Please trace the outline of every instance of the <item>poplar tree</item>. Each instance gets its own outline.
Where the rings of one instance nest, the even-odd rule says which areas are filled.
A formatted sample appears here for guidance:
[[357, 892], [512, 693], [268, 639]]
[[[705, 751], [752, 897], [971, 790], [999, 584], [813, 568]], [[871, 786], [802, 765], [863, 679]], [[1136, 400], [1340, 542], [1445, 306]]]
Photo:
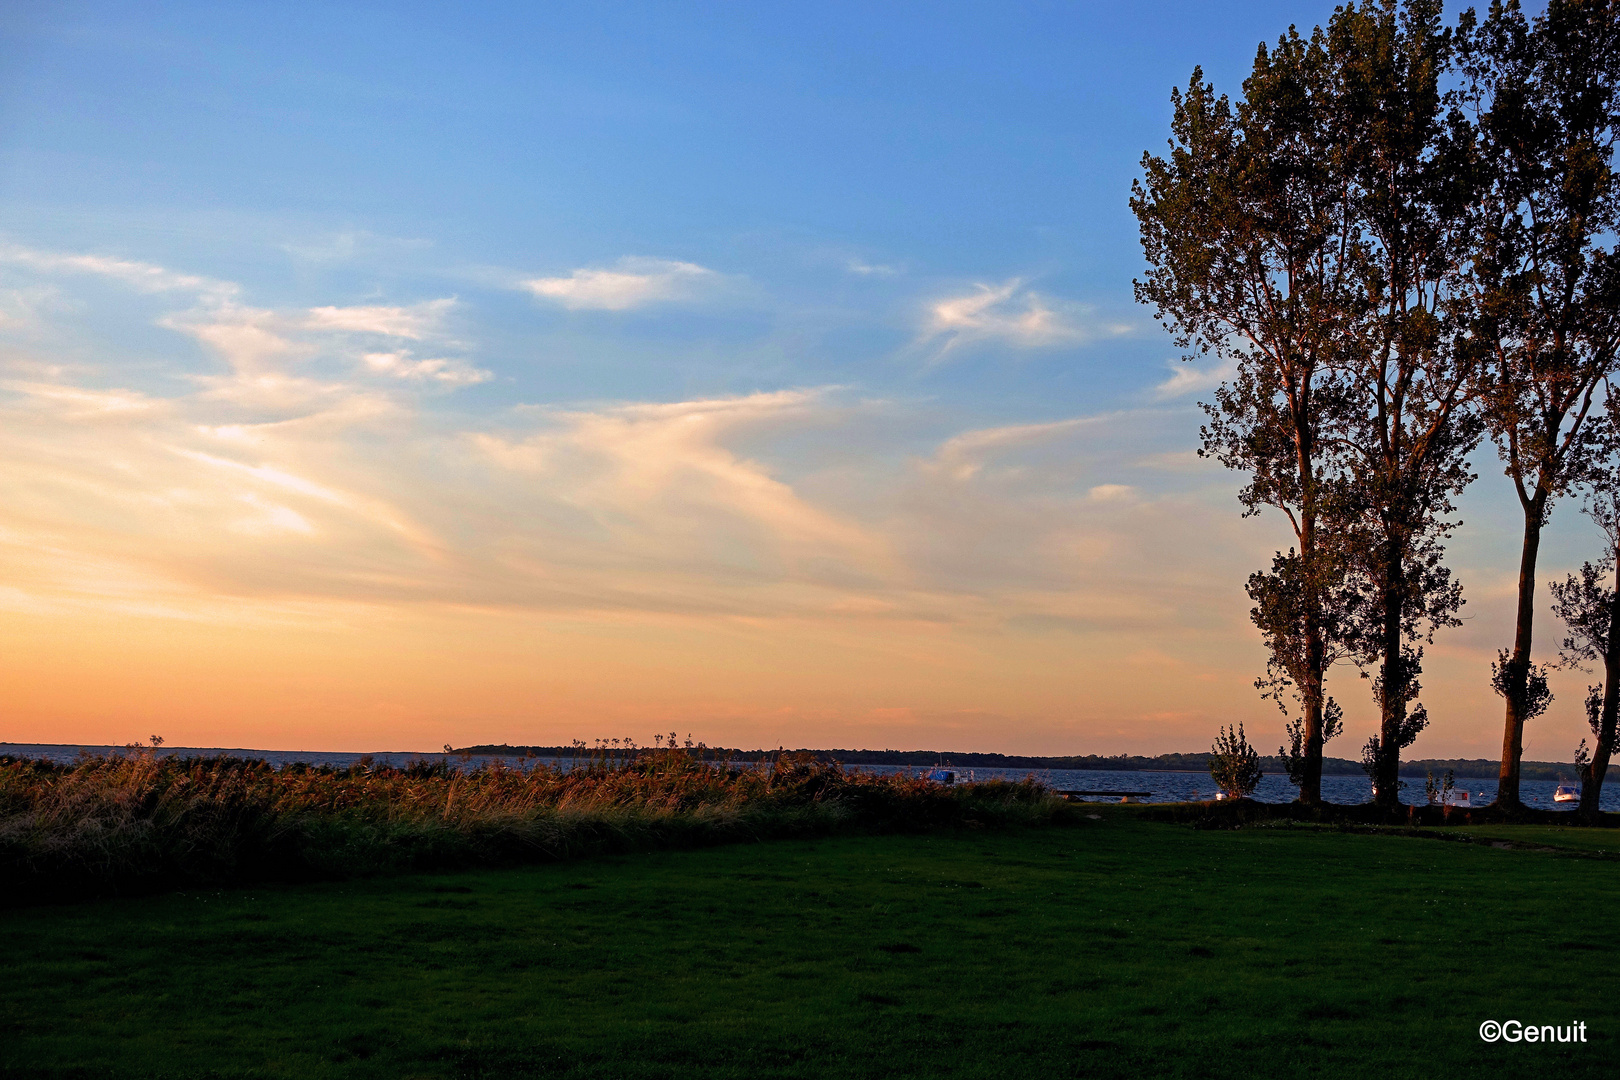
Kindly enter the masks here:
[[1306, 803], [1320, 800], [1321, 743], [1337, 726], [1337, 710], [1322, 693], [1325, 674], [1338, 654], [1348, 650], [1372, 681], [1381, 724], [1362, 754], [1380, 803], [1397, 800], [1399, 754], [1428, 723], [1419, 697], [1422, 647], [1438, 628], [1455, 624], [1462, 594], [1442, 561], [1456, 496], [1473, 477], [1465, 463], [1481, 432], [1468, 397], [1476, 361], [1454, 311], [1459, 270], [1469, 248], [1474, 168], [1471, 131], [1459, 111], [1445, 108], [1439, 80], [1452, 60], [1453, 34], [1441, 27], [1438, 0], [1378, 0], [1343, 7], [1307, 40], [1291, 30], [1271, 52], [1262, 47], [1239, 104], [1216, 97], [1197, 71], [1185, 94], [1176, 93], [1170, 156], [1146, 156], [1132, 199], [1151, 273], [1136, 285], [1138, 299], [1155, 305], [1181, 345], [1224, 358], [1236, 371], [1208, 406], [1201, 451], [1250, 476], [1240, 496], [1247, 514], [1275, 506], [1292, 525], [1297, 546], [1250, 580], [1253, 614], [1270, 650], [1270, 693], [1283, 684], [1297, 690], [1303, 709], [1291, 765]]
[[1398, 803], [1400, 753], [1428, 724], [1420, 700], [1423, 647], [1437, 629], [1457, 624], [1462, 591], [1444, 563], [1444, 542], [1455, 528], [1453, 500], [1473, 477], [1466, 460], [1482, 434], [1470, 397], [1477, 358], [1457, 316], [1459, 270], [1470, 250], [1474, 217], [1469, 212], [1476, 174], [1471, 128], [1457, 109], [1446, 109], [1439, 81], [1452, 60], [1453, 34], [1441, 26], [1439, 0], [1384, 1], [1338, 8], [1329, 26], [1326, 45], [1335, 76], [1339, 134], [1346, 144], [1344, 173], [1358, 242], [1357, 282], [1369, 303], [1341, 353], [1350, 409], [1332, 442], [1349, 504], [1341, 510], [1347, 550], [1368, 595], [1354, 636], [1358, 662], [1372, 682], [1380, 728], [1363, 749], [1363, 762], [1381, 806]]
[[1589, 750], [1584, 737], [1574, 757], [1582, 785], [1579, 813], [1590, 820], [1598, 815], [1602, 787], [1617, 741], [1617, 718], [1620, 714], [1620, 437], [1620, 401], [1610, 395], [1598, 435], [1606, 451], [1601, 465], [1590, 470], [1586, 481], [1590, 492], [1583, 511], [1598, 525], [1607, 541], [1599, 563], [1585, 562], [1579, 572], [1551, 585], [1555, 614], [1564, 621], [1569, 631], [1562, 643], [1560, 659], [1566, 665], [1581, 668], [1591, 662], [1603, 665], [1603, 682], [1589, 687], [1585, 709], [1594, 744]]
[[1475, 248], [1466, 282], [1470, 321], [1487, 358], [1477, 394], [1523, 514], [1514, 640], [1495, 665], [1493, 683], [1506, 703], [1497, 803], [1518, 808], [1524, 723], [1548, 705], [1545, 670], [1532, 662], [1536, 573], [1541, 536], [1555, 501], [1580, 481], [1590, 461], [1591, 418], [1597, 389], [1615, 368], [1620, 286], [1613, 243], [1620, 203], [1613, 162], [1620, 121], [1620, 0], [1551, 0], [1544, 14], [1529, 22], [1515, 3], [1495, 3], [1477, 28], [1465, 17], [1461, 57], [1467, 81], [1464, 97], [1476, 113], [1481, 178]]
[[1185, 91], [1172, 90], [1172, 136], [1166, 156], [1145, 155], [1131, 199], [1150, 271], [1134, 284], [1138, 301], [1152, 305], [1190, 361], [1207, 356], [1232, 367], [1235, 373], [1203, 407], [1208, 416], [1199, 451], [1248, 476], [1239, 498], [1246, 517], [1269, 507], [1282, 511], [1292, 529], [1295, 547], [1249, 583], [1256, 621], [1270, 650], [1268, 694], [1290, 688], [1300, 700], [1297, 781], [1303, 803], [1320, 803], [1322, 745], [1335, 729], [1322, 681], [1337, 652], [1330, 609], [1339, 564], [1323, 541], [1321, 522], [1327, 495], [1322, 438], [1343, 398], [1333, 372], [1348, 331], [1366, 306], [1355, 268], [1358, 262], [1322, 31], [1306, 40], [1291, 29], [1271, 51], [1262, 43], [1238, 103], [1217, 95], [1196, 68]]

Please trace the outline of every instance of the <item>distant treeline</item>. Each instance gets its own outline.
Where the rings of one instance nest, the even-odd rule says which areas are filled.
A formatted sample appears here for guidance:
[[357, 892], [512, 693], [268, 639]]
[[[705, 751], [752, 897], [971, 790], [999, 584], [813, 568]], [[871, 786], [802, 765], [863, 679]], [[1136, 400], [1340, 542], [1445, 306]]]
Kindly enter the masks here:
[[[1104, 771], [1149, 771], [1208, 772], [1209, 752], [1156, 755], [1083, 755], [1052, 757], [933, 751], [864, 750], [842, 749], [755, 750], [704, 748], [704, 753], [712, 759], [743, 762], [767, 761], [785, 753], [810, 755], [818, 761], [857, 765], [871, 765], [929, 767], [944, 763], [958, 768], [1053, 769]], [[1422, 777], [1429, 771], [1440, 777], [1447, 769], [1462, 777], [1495, 779], [1501, 763], [1492, 759], [1415, 759], [1401, 762], [1400, 773], [1406, 777]], [[485, 744], [455, 749], [456, 754], [526, 756], [548, 758], [590, 757], [590, 751], [567, 746], [519, 746]], [[1576, 774], [1572, 764], [1523, 761], [1522, 776], [1530, 780], [1575, 780]], [[1361, 763], [1348, 759], [1324, 758], [1323, 775], [1364, 775]], [[1262, 770], [1273, 773], [1285, 772], [1281, 757], [1263, 755], [1260, 760]], [[620, 757], [654, 753], [652, 748], [618, 751]], [[1620, 780], [1620, 764], [1611, 765], [1607, 777]]]

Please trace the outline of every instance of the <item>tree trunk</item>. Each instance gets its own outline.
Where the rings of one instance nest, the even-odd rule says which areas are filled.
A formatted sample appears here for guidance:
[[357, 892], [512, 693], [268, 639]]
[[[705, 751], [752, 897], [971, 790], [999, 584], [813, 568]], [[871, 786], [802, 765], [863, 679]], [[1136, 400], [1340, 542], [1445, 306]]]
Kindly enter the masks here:
[[[1306, 671], [1300, 687], [1303, 699], [1304, 759], [1298, 801], [1310, 807], [1321, 804], [1321, 782], [1324, 741], [1323, 727], [1324, 695], [1323, 689], [1325, 648], [1321, 627], [1321, 595], [1316, 546], [1316, 515], [1313, 495], [1307, 482], [1300, 537], [1301, 561], [1310, 598], [1306, 613]], [[1298, 444], [1301, 448], [1301, 468], [1304, 475], [1310, 466], [1309, 431], [1300, 433]]]
[[1605, 655], [1605, 682], [1597, 738], [1588, 775], [1584, 778], [1579, 810], [1582, 817], [1594, 821], [1599, 813], [1601, 789], [1609, 766], [1617, 728], [1617, 714], [1620, 710], [1620, 554], [1616, 555], [1616, 589], [1611, 599], [1609, 624]]
[[1514, 647], [1504, 672], [1503, 685], [1506, 712], [1502, 756], [1496, 805], [1508, 809], [1517, 809], [1521, 806], [1520, 789], [1524, 710], [1533, 634], [1535, 576], [1546, 497], [1545, 491], [1539, 489], [1524, 509], [1525, 520], [1521, 554]]
[[1303, 687], [1304, 760], [1298, 802], [1310, 806], [1318, 806], [1322, 803], [1321, 786], [1324, 741], [1323, 734], [1323, 695], [1320, 658], [1321, 650], [1319, 633], [1314, 643], [1308, 642], [1307, 651], [1315, 677], [1315, 685]]
[[1314, 465], [1314, 431], [1311, 425], [1312, 369], [1308, 368], [1301, 379], [1297, 405], [1294, 410], [1296, 466], [1299, 474], [1301, 495], [1300, 557], [1309, 594], [1306, 616], [1305, 634], [1307, 671], [1300, 687], [1303, 699], [1304, 759], [1298, 802], [1313, 807], [1321, 804], [1321, 780], [1324, 745], [1323, 728], [1324, 695], [1323, 690], [1325, 645], [1323, 640], [1321, 615], [1322, 597], [1316, 538], [1317, 516]]
[[1400, 737], [1407, 710], [1406, 690], [1410, 677], [1402, 650], [1402, 617], [1405, 599], [1403, 546], [1391, 538], [1383, 601], [1383, 649], [1380, 751], [1376, 764], [1374, 802], [1379, 806], [1393, 807], [1399, 804], [1399, 779]]

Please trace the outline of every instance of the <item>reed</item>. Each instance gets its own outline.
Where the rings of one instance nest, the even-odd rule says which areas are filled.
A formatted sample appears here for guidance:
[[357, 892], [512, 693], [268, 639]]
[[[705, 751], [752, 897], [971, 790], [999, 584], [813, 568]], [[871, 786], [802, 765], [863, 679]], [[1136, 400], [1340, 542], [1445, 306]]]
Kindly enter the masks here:
[[613, 852], [858, 831], [893, 831], [1043, 823], [1061, 811], [1062, 801], [1033, 780], [944, 786], [912, 775], [879, 776], [789, 753], [769, 762], [742, 765], [708, 761], [689, 749], [674, 747], [623, 758], [593, 755], [574, 767], [422, 762], [399, 768], [363, 761], [349, 768], [271, 765], [251, 758], [161, 756], [145, 750], [81, 759], [70, 766], [0, 756], [0, 901], [15, 902], [204, 884], [330, 878], [401, 870], [515, 864]]

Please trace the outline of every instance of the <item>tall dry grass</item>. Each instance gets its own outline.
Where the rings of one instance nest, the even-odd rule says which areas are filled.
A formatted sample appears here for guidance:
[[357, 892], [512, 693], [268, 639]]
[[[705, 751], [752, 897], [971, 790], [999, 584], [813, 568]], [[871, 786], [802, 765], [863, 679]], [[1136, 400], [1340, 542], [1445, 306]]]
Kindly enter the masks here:
[[879, 776], [791, 755], [759, 766], [707, 762], [677, 747], [620, 761], [597, 756], [572, 769], [503, 767], [499, 762], [476, 768], [424, 762], [401, 768], [364, 763], [345, 769], [293, 765], [276, 769], [261, 761], [226, 757], [182, 758], [141, 751], [82, 759], [70, 766], [0, 756], [0, 902], [14, 902], [211, 883], [328, 878], [397, 870], [545, 861], [596, 853], [852, 831], [1041, 823], [1057, 813], [1062, 801], [1034, 781], [977, 783], [946, 787], [912, 775]]

